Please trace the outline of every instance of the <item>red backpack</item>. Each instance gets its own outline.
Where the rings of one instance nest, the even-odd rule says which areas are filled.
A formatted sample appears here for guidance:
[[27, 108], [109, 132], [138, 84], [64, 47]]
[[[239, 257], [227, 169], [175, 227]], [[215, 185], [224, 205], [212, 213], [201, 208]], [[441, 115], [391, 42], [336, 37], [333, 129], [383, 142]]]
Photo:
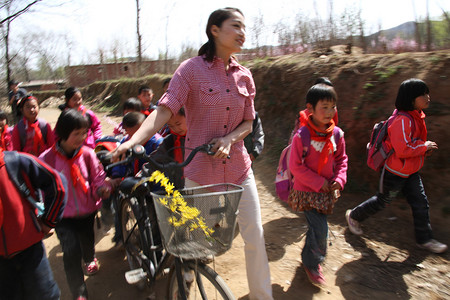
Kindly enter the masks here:
[[387, 120], [376, 123], [373, 128], [369, 142], [367, 145], [367, 165], [372, 169], [376, 171], [380, 171], [384, 166], [387, 159], [394, 151], [394, 149], [389, 149], [385, 142], [388, 135], [388, 128], [395, 118], [399, 115], [403, 115], [409, 118], [412, 124], [411, 129], [413, 133], [415, 129], [415, 124], [412, 116], [405, 112], [398, 111], [396, 110]]

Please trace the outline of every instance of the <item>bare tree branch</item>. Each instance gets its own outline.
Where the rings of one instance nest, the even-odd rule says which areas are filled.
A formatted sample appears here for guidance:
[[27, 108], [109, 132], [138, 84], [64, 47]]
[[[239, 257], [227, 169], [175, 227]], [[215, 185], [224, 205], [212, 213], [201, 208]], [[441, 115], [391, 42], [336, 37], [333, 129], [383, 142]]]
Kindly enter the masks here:
[[43, 0], [35, 0], [27, 5], [27, 6], [20, 10], [16, 12], [11, 15], [0, 21], [0, 26], [4, 23], [8, 21], [12, 21], [19, 16], [27, 11], [35, 4]]

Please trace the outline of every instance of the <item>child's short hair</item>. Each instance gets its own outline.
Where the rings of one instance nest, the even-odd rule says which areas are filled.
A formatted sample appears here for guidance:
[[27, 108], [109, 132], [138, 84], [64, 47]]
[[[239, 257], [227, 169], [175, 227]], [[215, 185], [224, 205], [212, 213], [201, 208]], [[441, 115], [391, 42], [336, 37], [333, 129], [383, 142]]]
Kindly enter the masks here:
[[81, 92], [80, 91], [78, 88], [74, 87], [70, 87], [66, 89], [65, 94], [65, 101], [68, 102], [77, 92]]
[[164, 79], [162, 85], [162, 87], [165, 87], [165, 85], [169, 84], [172, 78], [173, 77], [169, 77], [169, 78]]
[[325, 84], [329, 86], [332, 86], [333, 88], [333, 85], [331, 81], [328, 77], [321, 77], [317, 78], [314, 84], [314, 85], [317, 84], [321, 84], [319, 83]]
[[417, 97], [427, 94], [429, 94], [429, 89], [425, 82], [419, 79], [414, 78], [410, 78], [402, 82], [399, 88], [396, 100], [395, 105], [398, 110], [409, 111], [414, 110], [414, 102]]
[[124, 129], [131, 128], [132, 128], [137, 125], [139, 125], [143, 123], [146, 117], [145, 115], [139, 112], [128, 112], [123, 118], [122, 125]]
[[7, 120], [7, 115], [4, 111], [0, 110], [0, 120]]
[[24, 107], [25, 103], [32, 100], [36, 100], [39, 106], [39, 102], [38, 99], [31, 94], [28, 94], [26, 95], [17, 101], [17, 108], [20, 110]]
[[140, 86], [138, 91], [138, 95], [140, 95], [143, 91], [148, 90], [153, 94], [153, 90], [148, 86], [146, 85], [142, 85], [144, 86]]
[[123, 103], [123, 111], [128, 110], [137, 111], [135, 112], [140, 112], [142, 108], [142, 103], [139, 99], [132, 97], [128, 99]]
[[185, 111], [184, 107], [181, 107], [177, 113], [177, 115], [185, 116]]
[[312, 105], [314, 109], [315, 108], [319, 100], [323, 100], [323, 99], [331, 101], [337, 101], [337, 95], [333, 87], [327, 84], [323, 83], [319, 83], [312, 86], [308, 91], [306, 97], [306, 103], [308, 103]]
[[85, 129], [89, 128], [89, 122], [88, 118], [76, 109], [67, 109], [62, 112], [59, 117], [55, 126], [55, 132], [58, 137], [62, 140], [67, 140], [71, 133], [75, 130], [81, 129], [85, 128]]

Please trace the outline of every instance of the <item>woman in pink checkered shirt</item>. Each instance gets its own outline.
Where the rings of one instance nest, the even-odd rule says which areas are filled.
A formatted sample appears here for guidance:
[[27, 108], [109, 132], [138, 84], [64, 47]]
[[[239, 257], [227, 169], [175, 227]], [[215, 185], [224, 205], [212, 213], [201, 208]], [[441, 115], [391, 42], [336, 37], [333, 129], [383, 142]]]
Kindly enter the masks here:
[[239, 64], [232, 54], [240, 51], [245, 41], [245, 21], [242, 12], [234, 7], [215, 10], [209, 17], [206, 32], [209, 40], [200, 48], [198, 56], [183, 62], [175, 72], [166, 92], [162, 97], [156, 110], [152, 112], [132, 138], [120, 146], [112, 156], [116, 159], [135, 144], [140, 144], [158, 131], [181, 107], [185, 108], [188, 132], [185, 139], [186, 157], [190, 154], [190, 149], [206, 143], [214, 143], [215, 156], [209, 156], [200, 152], [185, 169], [186, 187], [219, 183], [232, 183], [242, 185], [244, 189], [239, 207], [238, 221], [241, 234], [245, 242], [245, 257], [250, 299], [273, 299], [270, 278], [270, 274], [263, 233], [258, 195], [249, 155], [245, 149], [243, 140], [252, 130], [252, 123], [255, 116], [254, 103], [255, 85], [250, 71]]

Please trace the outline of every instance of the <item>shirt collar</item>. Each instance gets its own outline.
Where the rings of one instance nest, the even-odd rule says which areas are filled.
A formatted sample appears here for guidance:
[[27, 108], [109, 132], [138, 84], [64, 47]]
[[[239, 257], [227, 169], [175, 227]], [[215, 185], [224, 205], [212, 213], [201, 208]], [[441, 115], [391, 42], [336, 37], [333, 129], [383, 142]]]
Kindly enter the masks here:
[[[216, 56], [214, 56], [213, 60], [210, 62], [205, 59], [206, 57], [206, 55], [204, 55], [202, 56], [204, 60], [206, 65], [209, 69], [213, 68], [214, 65], [219, 63], [222, 64], [223, 64], [223, 60], [220, 58]], [[229, 67], [231, 68], [235, 67], [239, 67], [239, 65], [234, 56], [231, 56], [230, 58], [230, 62]]]

